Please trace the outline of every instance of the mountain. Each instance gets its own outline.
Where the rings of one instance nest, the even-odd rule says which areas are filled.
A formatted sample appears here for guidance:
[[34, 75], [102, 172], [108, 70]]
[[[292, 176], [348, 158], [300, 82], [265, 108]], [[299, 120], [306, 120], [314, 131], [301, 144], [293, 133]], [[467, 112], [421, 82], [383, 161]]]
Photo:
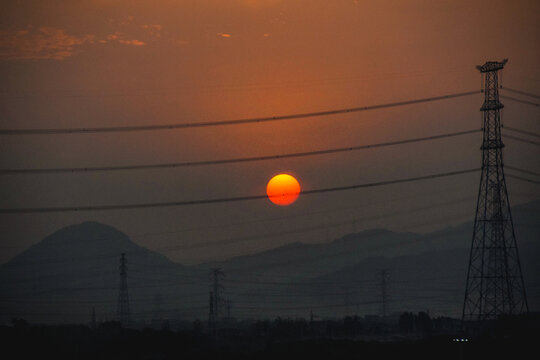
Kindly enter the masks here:
[[[437, 315], [441, 315], [457, 317], [461, 315], [469, 257], [469, 253], [465, 247], [438, 251], [431, 251], [418, 254], [394, 257], [377, 257], [369, 258], [359, 263], [310, 280], [314, 283], [324, 284], [312, 289], [314, 296], [324, 291], [332, 293], [344, 293], [345, 289], [349, 287], [348, 303], [353, 304], [359, 304], [363, 312], [380, 313], [382, 306], [381, 300], [382, 284], [382, 269], [386, 270], [389, 276], [386, 280], [385, 290], [388, 299], [387, 312], [420, 311], [429, 311]], [[540, 307], [540, 268], [538, 264], [540, 257], [540, 243], [528, 241], [521, 244], [521, 263], [531, 311], [538, 311]], [[352, 288], [349, 284], [356, 284]]]
[[[422, 234], [407, 232], [394, 232], [382, 229], [374, 229], [346, 235], [329, 243], [317, 244], [294, 243], [253, 255], [235, 257], [224, 261], [198, 265], [199, 269], [221, 267], [233, 281], [225, 282], [226, 289], [230, 292], [232, 301], [238, 305], [247, 304], [246, 310], [255, 303], [265, 307], [265, 314], [276, 316], [308, 316], [311, 310], [322, 316], [343, 315], [355, 311], [359, 313], [379, 313], [381, 308], [380, 299], [380, 269], [388, 269], [390, 274], [388, 290], [393, 311], [418, 310], [430, 310], [439, 314], [460, 316], [472, 234], [473, 222], [467, 222], [460, 225]], [[537, 240], [540, 236], [540, 200], [512, 207], [513, 216], [526, 286], [528, 290], [530, 309], [540, 310], [540, 245]], [[237, 296], [243, 293], [250, 296]], [[347, 303], [351, 306], [341, 306]], [[275, 306], [278, 310], [272, 311]]]
[[224, 261], [201, 264], [195, 267], [201, 268], [216, 267], [226, 269], [228, 273], [235, 275], [244, 275], [247, 271], [252, 274], [256, 273], [260, 279], [286, 276], [292, 280], [297, 280], [309, 278], [323, 274], [360, 261], [366, 257], [376, 254], [398, 254], [409, 251], [414, 251], [410, 245], [419, 235], [411, 233], [397, 233], [382, 229], [373, 229], [354, 234], [350, 234], [329, 243], [315, 244], [293, 243], [256, 254], [236, 257]]
[[[472, 228], [471, 222], [423, 234], [375, 229], [347, 235], [328, 243], [318, 244], [294, 243], [256, 254], [236, 257], [224, 261], [188, 266], [177, 264], [162, 255], [139, 246], [130, 240], [127, 235], [109, 226], [94, 222], [86, 222], [58, 230], [0, 267], [0, 323], [9, 322], [12, 317], [22, 317], [33, 322], [88, 322], [93, 307], [98, 320], [115, 319], [119, 280], [118, 271], [120, 253], [125, 253], [128, 260], [128, 284], [132, 317], [135, 322], [161, 318], [195, 320], [208, 318], [208, 303], [209, 269], [221, 267], [226, 275], [222, 281], [225, 298], [232, 302], [231, 315], [239, 318], [284, 317], [308, 317], [311, 311], [320, 316], [333, 317], [354, 313], [363, 314], [380, 312], [380, 269], [388, 269], [390, 276], [387, 287], [389, 298], [388, 311], [429, 310], [437, 314], [459, 316], [465, 282]], [[540, 236], [540, 200], [512, 208], [531, 311], [540, 309], [540, 245], [537, 240]]]
[[[207, 263], [194, 266], [201, 269], [212, 267], [220, 267], [226, 269], [227, 273], [238, 275], [243, 275], [247, 273], [256, 273], [260, 279], [285, 276], [294, 280], [299, 280], [316, 277], [376, 256], [393, 257], [417, 254], [428, 252], [437, 252], [459, 248], [466, 249], [470, 247], [473, 226], [473, 222], [467, 222], [460, 225], [422, 234], [409, 232], [395, 232], [383, 229], [372, 229], [352, 234], [348, 234], [329, 243], [315, 244], [294, 243], [252, 255], [234, 257], [224, 261]], [[539, 217], [540, 209], [540, 201], [536, 201], [513, 207], [513, 216], [518, 245], [524, 242], [533, 241], [540, 236], [540, 227]]]
[[130, 240], [127, 235], [109, 226], [95, 222], [86, 222], [58, 230], [0, 267], [1, 309], [1, 321], [5, 323], [11, 316], [15, 315], [37, 322], [48, 322], [52, 320], [65, 323], [74, 322], [88, 322], [93, 307], [99, 319], [114, 319], [118, 294], [119, 277], [118, 273], [120, 253], [125, 253], [128, 260], [128, 279], [130, 300], [132, 311], [149, 316], [157, 305], [156, 295], [164, 299], [178, 298], [177, 294], [193, 291], [187, 286], [181, 286], [181, 282], [189, 275], [189, 270], [162, 255], [139, 246]]

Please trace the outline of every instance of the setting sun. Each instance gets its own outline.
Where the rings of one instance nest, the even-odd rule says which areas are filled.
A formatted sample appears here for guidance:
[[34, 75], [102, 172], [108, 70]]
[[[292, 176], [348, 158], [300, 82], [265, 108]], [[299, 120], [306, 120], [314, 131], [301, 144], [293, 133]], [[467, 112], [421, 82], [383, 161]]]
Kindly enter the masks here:
[[267, 193], [268, 197], [274, 204], [282, 206], [287, 206], [295, 202], [299, 195], [301, 190], [300, 185], [296, 178], [288, 174], [280, 174], [275, 176], [268, 182], [267, 187]]

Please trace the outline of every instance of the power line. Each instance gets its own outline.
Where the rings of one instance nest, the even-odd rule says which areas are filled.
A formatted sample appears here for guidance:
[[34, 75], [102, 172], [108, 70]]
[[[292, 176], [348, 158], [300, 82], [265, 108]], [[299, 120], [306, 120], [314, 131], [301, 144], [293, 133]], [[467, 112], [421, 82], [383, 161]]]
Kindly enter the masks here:
[[522, 169], [515, 167], [507, 165], [505, 165], [505, 169], [506, 168], [516, 171], [532, 175], [536, 176], [540, 176], [540, 173], [531, 171], [529, 170]]
[[479, 132], [479, 129], [470, 130], [424, 137], [387, 142], [347, 147], [326, 149], [302, 152], [252, 157], [198, 161], [193, 161], [158, 164], [128, 165], [116, 166], [84, 167], [56, 168], [42, 168], [6, 169], [0, 169], [0, 174], [21, 174], [44, 173], [73, 173], [84, 172], [117, 171], [139, 170], [172, 168], [198, 166], [219, 165], [225, 164], [272, 160], [302, 157], [323, 155], [384, 147], [427, 141], [465, 135]]
[[[213, 225], [206, 227], [194, 227], [171, 231], [156, 233], [144, 233], [131, 235], [131, 238], [141, 238], [153, 234], [164, 234], [168, 235], [182, 233], [189, 231], [208, 229], [208, 228], [217, 229], [233, 226], [266, 222], [303, 217], [353, 209], [354, 207], [347, 206], [347, 207], [332, 208], [322, 211], [314, 211], [290, 215], [283, 217], [274, 217], [247, 221]], [[467, 196], [460, 198], [453, 198], [453, 200], [448, 202], [431, 203], [425, 206], [412, 208], [408, 208], [405, 212], [417, 212], [435, 207], [458, 203], [463, 201], [470, 200]], [[392, 216], [400, 215], [404, 211], [396, 211], [367, 217], [363, 216], [354, 220], [362, 222]], [[192, 248], [193, 245], [182, 246], [177, 245], [172, 246], [152, 248], [152, 250], [161, 252], [181, 249]], [[26, 262], [26, 264], [45, 263], [53, 263], [73, 261], [72, 257], [66, 258], [50, 258], [45, 261], [33, 262]], [[122, 239], [124, 236], [106, 236], [91, 239], [93, 242], [102, 241], [107, 242], [114, 239]], [[119, 252], [115, 252], [97, 256], [100, 258], [116, 258]], [[283, 232], [275, 232], [268, 234], [263, 234], [262, 237], [273, 236], [282, 236]], [[77, 257], [75, 261], [79, 261], [92, 258], [96, 258], [96, 256], [85, 255], [87, 256]], [[351, 221], [341, 223], [323, 224], [327, 227], [339, 226], [347, 223], [351, 223]], [[144, 250], [135, 251], [126, 251], [126, 255], [132, 255], [143, 252]], [[363, 205], [370, 206], [380, 203], [376, 201], [369, 201]], [[260, 235], [253, 237], [242, 237], [247, 240], [260, 238]], [[393, 202], [400, 199], [394, 197], [388, 201]], [[301, 229], [307, 231], [312, 231], [311, 227]], [[212, 241], [201, 244], [204, 245], [211, 245]], [[443, 192], [439, 190], [434, 193], [437, 194]], [[193, 246], [199, 247], [199, 242]], [[231, 239], [236, 242], [237, 238]]]
[[501, 132], [501, 108], [498, 90], [499, 71], [502, 71], [508, 59], [500, 61], [489, 61], [476, 68], [480, 71], [484, 83], [486, 96], [481, 109], [483, 116], [483, 127], [482, 165], [480, 183], [471, 244], [462, 312], [462, 322], [473, 321], [482, 324], [490, 320], [495, 320], [502, 314], [514, 314], [529, 313], [519, 257], [503, 167]]
[[[350, 219], [342, 222], [302, 228], [265, 234], [261, 235], [222, 239], [189, 245], [161, 247], [152, 249], [160, 252], [204, 247], [212, 245], [226, 245], [239, 242], [258, 239], [262, 239], [271, 237], [317, 230], [329, 227], [336, 227], [352, 223]], [[452, 201], [433, 204], [431, 205], [406, 210], [414, 212], [425, 210], [437, 206], [453, 204], [469, 199], [465, 198], [455, 199]], [[69, 261], [73, 261], [73, 258], [56, 258], [43, 261], [27, 263], [29, 264], [44, 264], [64, 262]], [[110, 258], [117, 257], [117, 252], [98, 256], [91, 256], [77, 257], [74, 261], [79, 261], [87, 259], [102, 258]], [[527, 173], [537, 174], [531, 171], [509, 166], [504, 166], [510, 169]], [[367, 217], [361, 217], [360, 221], [372, 220], [381, 218], [381, 215]], [[313, 213], [307, 213], [299, 215], [293, 215], [293, 217], [306, 216], [322, 213], [323, 212], [317, 212]], [[111, 237], [93, 239], [93, 241], [103, 240], [110, 241]], [[403, 212], [399, 211], [384, 215], [389, 215], [394, 216]], [[267, 219], [273, 221], [285, 219], [281, 217]], [[133, 254], [138, 253], [138, 251], [129, 251], [125, 254]], [[186, 231], [184, 230], [168, 232], [166, 233], [176, 233]], [[335, 209], [331, 211], [348, 209], [348, 207]], [[263, 222], [268, 220], [258, 220], [254, 222]], [[55, 276], [60, 276], [63, 274], [55, 274]], [[252, 223], [255, 221], [245, 222], [246, 223]], [[234, 225], [244, 224], [243, 222]], [[136, 269], [131, 269], [131, 271], [136, 271]], [[17, 281], [25, 281], [20, 279]], [[215, 228], [220, 228], [220, 225]]]
[[539, 99], [540, 99], [540, 95], [535, 94], [528, 92], [523, 91], [501, 86], [501, 89], [511, 92], [515, 93], [532, 97]]
[[[251, 306], [241, 305], [234, 308], [245, 310], [259, 310], [276, 311], [297, 310], [318, 309], [333, 308], [337, 308], [349, 306], [372, 305], [381, 304], [381, 300], [374, 300], [372, 301], [355, 302], [349, 304], [345, 303], [335, 304], [320, 304], [310, 305], [288, 306], [284, 307], [278, 306], [279, 307], [273, 306]], [[408, 300], [418, 299], [422, 299], [427, 300], [448, 297], [445, 293], [444, 295], [432, 295], [409, 297], [405, 298]]]
[[[162, 207], [172, 207], [194, 205], [200, 205], [221, 203], [254, 200], [267, 198], [267, 195], [248, 195], [246, 196], [206, 199], [167, 202], [145, 203], [114, 205], [80, 206], [27, 208], [4, 208], [0, 209], [0, 213], [5, 214], [38, 213], [63, 212], [93, 211], [102, 210], [139, 209]], [[449, 172], [406, 178], [376, 182], [318, 189], [308, 190], [301, 193], [305, 195], [316, 194], [330, 192], [352, 190], [362, 188], [372, 187], [425, 180], [465, 174], [475, 172], [480, 169], [477, 168]]]
[[[165, 253], [173, 251], [208, 247], [212, 245], [227, 245], [252, 240], [267, 239], [267, 238], [307, 232], [351, 224], [351, 220], [343, 221], [307, 227], [297, 228], [289, 230], [267, 233], [259, 235], [248, 236], [229, 238], [214, 240], [189, 245], [178, 245], [154, 248], [151, 250]], [[75, 261], [79, 262], [84, 260], [97, 259], [101, 259], [117, 257], [117, 253], [102, 254], [97, 256], [90, 256], [48, 259], [40, 261], [24, 262], [28, 265], [35, 264], [48, 264]], [[436, 207], [441, 206], [459, 203], [471, 198], [465, 197], [445, 202], [441, 202], [426, 206], [406, 209], [407, 213], [417, 212]], [[376, 215], [354, 220], [356, 221], [367, 221], [401, 214], [405, 211], [395, 211], [381, 215]], [[137, 251], [126, 251], [125, 253], [129, 255], [139, 254], [147, 250], [141, 250]], [[92, 239], [94, 242], [102, 240], [108, 241], [115, 238], [108, 237]], [[136, 268], [132, 268], [129, 272], [137, 272]], [[299, 216], [311, 215], [314, 213], [306, 213]], [[284, 218], [275, 218], [272, 220], [286, 219]], [[193, 274], [186, 277], [197, 277]], [[288, 218], [293, 218], [298, 216], [293, 215]], [[55, 276], [61, 276], [64, 274], [55, 274]], [[16, 281], [26, 281], [20, 279]], [[39, 277], [40, 281], [43, 278]], [[204, 273], [206, 277], [206, 271]]]
[[540, 103], [537, 103], [525, 100], [519, 99], [513, 97], [502, 95], [500, 95], [500, 98], [502, 98], [517, 102], [533, 106], [538, 107], [540, 107]]
[[[206, 278], [206, 270], [199, 269], [198, 271], [204, 271], [205, 275], [197, 275], [193, 273], [175, 273], [175, 277], [193, 279], [189, 281], [169, 280], [165, 283], [156, 283], [155, 279], [141, 278], [139, 274], [146, 274], [146, 272], [129, 270], [137, 275], [133, 277], [140, 283], [152, 282], [150, 285], [146, 285], [130, 286], [130, 288], [153, 288], [161, 286], [196, 285], [200, 283], [200, 280]], [[269, 285], [308, 285], [312, 286], [323, 285], [339, 285], [340, 283], [333, 281], [331, 282], [327, 281], [307, 282], [298, 278], [297, 282], [241, 280], [229, 280], [226, 282], [235, 283]], [[384, 248], [398, 247], [406, 245], [410, 245], [422, 241], [431, 241], [443, 235], [434, 235], [429, 237], [411, 240], [409, 239], [388, 245], [383, 246], [376, 244], [364, 248], [364, 251], [370, 252]], [[345, 250], [322, 255], [302, 257], [295, 261], [295, 265], [302, 263], [319, 262], [323, 259], [328, 259], [350, 254], [350, 250]], [[241, 269], [248, 270], [247, 272], [252, 275], [256, 274], [263, 275], [262, 273], [254, 273], [253, 270], [257, 268], [269, 268], [287, 265], [291, 262], [287, 260], [262, 264], [237, 267], [233, 268], [233, 272], [237, 272]], [[52, 275], [23, 278], [19, 278], [9, 282], [1, 281], [0, 285], [5, 286], [44, 280], [52, 278], [65, 276], [65, 272]], [[110, 272], [106, 273], [93, 273], [83, 279], [88, 279], [110, 274]], [[93, 287], [87, 289], [100, 290], [114, 290], [118, 288], [114, 287]], [[368, 280], [360, 280], [352, 282], [346, 281], [341, 284], [363, 283], [372, 282]], [[85, 288], [70, 288], [76, 291], [81, 291]], [[43, 264], [48, 262], [41, 262], [37, 261], [32, 264]], [[66, 290], [69, 288], [51, 289], [54, 290]], [[163, 268], [166, 266], [160, 265], [156, 268]], [[465, 230], [460, 230], [459, 233], [467, 232]], [[50, 289], [39, 289], [42, 292]], [[369, 238], [363, 237], [364, 241]], [[0, 301], [5, 298], [1, 297]], [[533, 226], [537, 224], [529, 224]], [[264, 272], [264, 276], [268, 275]]]
[[540, 145], [540, 142], [537, 142], [535, 141], [522, 138], [513, 136], [511, 135], [506, 134], [505, 133], [504, 138], [507, 138], [515, 140], [522, 142], [531, 144], [536, 145]]
[[[229, 245], [235, 243], [261, 239], [292, 234], [301, 233], [333, 227], [337, 227], [352, 223], [352, 220], [327, 224], [317, 226], [305, 227], [290, 230], [275, 232], [253, 236], [248, 236], [215, 240], [202, 243], [198, 243], [191, 245], [177, 245], [165, 247], [153, 248], [152, 251], [169, 252], [179, 250], [191, 249], [205, 247], [212, 245]], [[118, 253], [111, 253], [97, 256], [91, 256], [47, 259], [43, 261], [37, 261], [27, 262], [24, 264], [44, 264], [59, 263], [71, 261], [79, 261], [93, 259], [103, 259], [116, 257]], [[466, 197], [455, 200], [434, 204], [430, 206], [419, 207], [406, 210], [409, 212], [416, 212], [432, 208], [438, 206], [453, 204], [461, 202], [470, 199]], [[365, 217], [358, 220], [362, 221], [366, 221], [380, 218], [388, 215], [392, 216], [403, 213], [403, 211], [399, 211], [388, 214]], [[182, 277], [195, 278], [200, 278], [195, 273], [183, 274]], [[53, 275], [37, 278], [39, 280], [55, 276], [63, 276], [63, 272]], [[23, 282], [37, 279], [35, 278], [30, 278], [26, 279], [18, 279], [17, 282]], [[141, 251], [127, 251], [126, 254], [134, 254], [141, 253]], [[110, 240], [110, 237], [93, 239], [93, 241], [100, 240]], [[135, 269], [131, 269], [130, 272], [140, 272]], [[94, 276], [101, 276], [105, 273], [91, 275]], [[170, 267], [161, 265], [160, 267], [170, 269]], [[428, 222], [423, 224], [432, 224], [432, 222]], [[203, 274], [206, 276], [206, 269]], [[518, 171], [522, 169], [514, 168]], [[306, 215], [312, 215], [309, 213]]]
[[512, 178], [536, 184], [540, 184], [540, 181], [529, 179], [520, 176], [509, 174], [507, 176]]
[[506, 126], [502, 126], [503, 129], [512, 131], [526, 135], [528, 135], [536, 137], [540, 137], [540, 134], [533, 132], [524, 130], [511, 127]]
[[154, 125], [126, 126], [110, 127], [78, 128], [73, 128], [69, 129], [63, 128], [19, 129], [0, 129], [0, 135], [39, 135], [62, 134], [100, 133], [115, 132], [126, 132], [143, 131], [166, 130], [233, 125], [235, 125], [297, 119], [352, 113], [363, 111], [402, 106], [462, 97], [480, 93], [480, 90], [471, 91], [418, 99], [390, 103], [375, 105], [324, 111], [284, 115], [264, 117], [237, 119], [221, 121], [216, 121], [185, 123]]

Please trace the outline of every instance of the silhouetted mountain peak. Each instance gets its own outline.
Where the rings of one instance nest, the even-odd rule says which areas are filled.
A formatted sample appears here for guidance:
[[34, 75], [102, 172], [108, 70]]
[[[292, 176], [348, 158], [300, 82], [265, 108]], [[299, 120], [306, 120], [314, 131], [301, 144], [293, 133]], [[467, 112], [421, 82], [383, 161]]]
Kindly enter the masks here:
[[105, 224], [93, 221], [88, 221], [78, 224], [76, 224], [65, 227], [58, 230], [52, 234], [44, 238], [41, 242], [44, 243], [50, 243], [70, 241], [87, 241], [98, 240], [106, 238], [112, 241], [130, 241], [128, 236], [115, 228]]
[[89, 221], [78, 224], [67, 226], [54, 232], [12, 259], [4, 265], [10, 266], [19, 263], [37, 263], [45, 261], [53, 261], [68, 259], [71, 261], [75, 261], [89, 257], [108, 258], [112, 256], [119, 256], [121, 252], [132, 253], [144, 253], [148, 251], [130, 240], [127, 235], [111, 226], [101, 223], [93, 221]]

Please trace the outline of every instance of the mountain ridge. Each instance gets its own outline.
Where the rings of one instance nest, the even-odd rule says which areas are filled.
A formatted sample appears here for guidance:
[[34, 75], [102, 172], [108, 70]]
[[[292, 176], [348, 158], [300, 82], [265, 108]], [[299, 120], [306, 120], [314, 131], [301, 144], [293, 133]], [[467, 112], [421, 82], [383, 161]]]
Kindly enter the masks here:
[[[305, 316], [306, 311], [289, 312], [286, 307], [328, 306], [329, 310], [320, 314], [326, 316], [344, 315], [337, 303], [345, 301], [338, 295], [344, 291], [327, 283], [342, 284], [344, 279], [350, 279], [352, 287], [361, 294], [350, 299], [375, 305], [355, 308], [358, 313], [376, 312], [378, 271], [384, 266], [393, 269], [395, 280], [400, 280], [403, 309], [424, 306], [440, 312], [456, 313], [461, 284], [464, 280], [472, 227], [472, 221], [429, 233], [394, 232], [386, 229], [371, 229], [344, 236], [327, 243], [311, 244], [296, 242], [255, 254], [238, 256], [224, 261], [187, 266], [171, 261], [164, 255], [145, 248], [133, 242], [127, 235], [111, 226], [93, 222], [83, 222], [56, 231], [0, 267], [0, 322], [6, 322], [13, 316], [23, 317], [36, 322], [48, 322], [51, 318], [44, 315], [62, 313], [61, 322], [79, 322], [88, 320], [89, 308], [94, 306], [101, 319], [114, 319], [118, 282], [118, 258], [123, 251], [128, 256], [128, 280], [134, 320], [148, 319], [154, 316], [155, 299], [160, 296], [165, 299], [162, 307], [163, 317], [191, 319], [207, 317], [209, 269], [220, 266], [227, 275], [223, 282], [227, 296], [237, 307], [236, 317], [250, 317], [254, 311], [245, 309], [243, 304], [270, 309], [281, 303], [280, 310], [259, 312], [259, 316]], [[537, 217], [540, 200], [514, 209], [519, 246], [524, 250], [523, 261], [526, 279], [531, 289], [531, 304], [537, 307], [540, 297], [540, 271], [535, 256], [540, 257], [540, 248], [533, 243], [540, 235]], [[435, 297], [429, 288], [443, 290], [436, 282], [451, 272], [449, 282], [457, 289], [453, 295], [446, 298]], [[423, 294], [428, 298], [425, 302], [413, 302], [408, 298]], [[430, 273], [435, 277], [434, 284], [421, 277]], [[356, 285], [360, 280], [372, 287]], [[427, 268], [418, 268], [424, 262]]]

